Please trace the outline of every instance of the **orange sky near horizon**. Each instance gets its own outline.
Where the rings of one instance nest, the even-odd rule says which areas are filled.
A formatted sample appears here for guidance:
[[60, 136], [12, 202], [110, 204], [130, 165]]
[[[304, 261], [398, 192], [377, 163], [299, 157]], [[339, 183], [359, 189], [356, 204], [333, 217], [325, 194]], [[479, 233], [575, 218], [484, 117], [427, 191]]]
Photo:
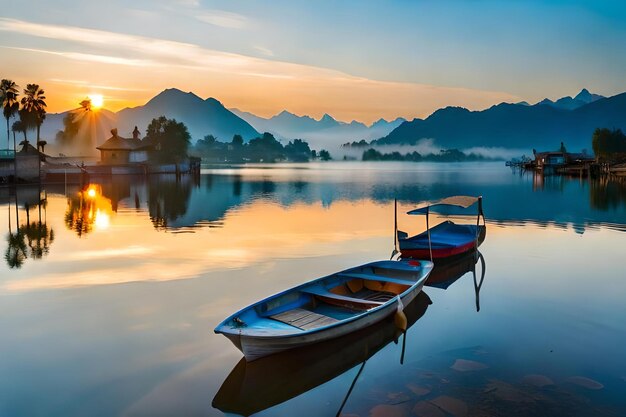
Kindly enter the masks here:
[[23, 88], [27, 83], [38, 83], [46, 92], [49, 113], [61, 112], [75, 108], [87, 95], [100, 94], [104, 97], [104, 107], [113, 111], [145, 104], [151, 98], [166, 88], [175, 88], [193, 92], [203, 98], [214, 97], [228, 108], [238, 108], [266, 118], [285, 110], [298, 114], [320, 118], [325, 112], [342, 121], [358, 120], [369, 124], [383, 117], [387, 119], [425, 117], [444, 106], [461, 106], [474, 110], [483, 109], [504, 101], [520, 101], [519, 97], [502, 92], [394, 81], [384, 81], [352, 75], [338, 70], [208, 49], [195, 44], [77, 27], [42, 24], [18, 20], [0, 18], [0, 31], [43, 38], [50, 46], [35, 48], [19, 46], [0, 46], [4, 58], [10, 55], [11, 67], [20, 71], [3, 72], [2, 77], [14, 80]]

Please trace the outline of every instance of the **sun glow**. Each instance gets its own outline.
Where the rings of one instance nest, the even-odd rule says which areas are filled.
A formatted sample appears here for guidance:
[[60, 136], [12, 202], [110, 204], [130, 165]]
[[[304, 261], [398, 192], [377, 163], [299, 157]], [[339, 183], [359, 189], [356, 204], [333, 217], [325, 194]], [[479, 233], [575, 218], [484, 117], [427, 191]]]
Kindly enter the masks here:
[[91, 106], [94, 108], [101, 108], [103, 105], [103, 96], [99, 94], [90, 94], [92, 95], [88, 95], [88, 97], [91, 102]]

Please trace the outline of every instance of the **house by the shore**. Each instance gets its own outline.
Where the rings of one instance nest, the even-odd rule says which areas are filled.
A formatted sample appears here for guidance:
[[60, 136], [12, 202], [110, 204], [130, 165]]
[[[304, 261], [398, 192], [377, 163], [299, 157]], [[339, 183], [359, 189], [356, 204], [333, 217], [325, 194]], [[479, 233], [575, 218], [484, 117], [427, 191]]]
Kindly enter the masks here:
[[112, 136], [101, 145], [97, 147], [101, 154], [100, 164], [107, 165], [123, 165], [140, 163], [144, 163], [148, 161], [150, 152], [155, 149], [154, 144], [147, 139], [141, 140], [139, 137], [140, 134], [138, 129], [135, 125], [132, 138], [124, 138], [118, 135], [118, 131], [116, 128], [111, 130]]
[[590, 165], [594, 163], [595, 159], [594, 155], [589, 155], [585, 153], [572, 153], [565, 150], [563, 143], [561, 143], [561, 149], [557, 151], [536, 152], [533, 148], [534, 160], [531, 164], [532, 168], [541, 171], [545, 174], [557, 174], [555, 173], [566, 174], [589, 172]]

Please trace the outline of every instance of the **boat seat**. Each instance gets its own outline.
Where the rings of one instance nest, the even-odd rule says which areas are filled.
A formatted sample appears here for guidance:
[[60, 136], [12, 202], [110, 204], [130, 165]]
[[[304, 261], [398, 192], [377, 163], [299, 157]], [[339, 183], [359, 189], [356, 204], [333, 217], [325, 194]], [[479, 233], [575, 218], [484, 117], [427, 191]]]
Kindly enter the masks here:
[[384, 302], [375, 301], [371, 300], [366, 300], [358, 298], [335, 294], [322, 287], [310, 287], [305, 289], [301, 290], [304, 294], [305, 293], [313, 295], [340, 302], [344, 302], [346, 307], [352, 308], [367, 309], [375, 307], [384, 304]]
[[389, 282], [404, 285], [411, 286], [415, 284], [415, 281], [408, 280], [404, 279], [389, 277], [380, 275], [363, 273], [340, 273], [339, 276], [354, 278], [358, 278], [366, 280], [372, 280], [384, 282]]
[[270, 316], [273, 319], [295, 327], [304, 330], [309, 330], [333, 324], [340, 320], [324, 315], [307, 310], [298, 308], [297, 308]]

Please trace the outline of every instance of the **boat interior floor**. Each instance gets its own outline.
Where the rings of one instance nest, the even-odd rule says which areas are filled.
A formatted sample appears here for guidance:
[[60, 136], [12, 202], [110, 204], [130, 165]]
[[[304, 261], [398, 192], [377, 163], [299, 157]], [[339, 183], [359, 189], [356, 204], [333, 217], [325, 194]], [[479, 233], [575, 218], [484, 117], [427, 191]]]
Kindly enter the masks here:
[[295, 308], [287, 311], [270, 316], [273, 319], [298, 328], [304, 330], [309, 330], [329, 325], [337, 322], [340, 320], [311, 311], [299, 308]]

